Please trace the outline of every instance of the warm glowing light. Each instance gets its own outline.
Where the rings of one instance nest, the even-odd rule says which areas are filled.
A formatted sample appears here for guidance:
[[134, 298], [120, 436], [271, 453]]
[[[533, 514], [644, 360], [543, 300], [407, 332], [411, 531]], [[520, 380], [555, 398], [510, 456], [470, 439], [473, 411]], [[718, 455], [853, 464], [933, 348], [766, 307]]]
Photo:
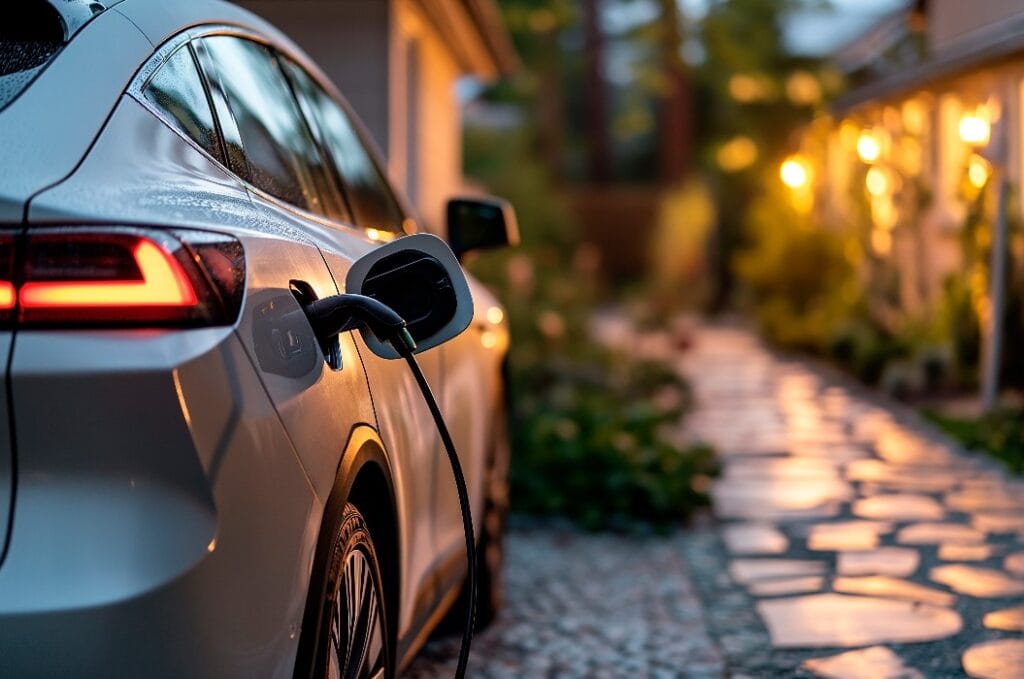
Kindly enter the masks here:
[[783, 162], [780, 168], [780, 177], [783, 183], [790, 188], [798, 189], [809, 185], [811, 172], [806, 162], [798, 156], [792, 156]]
[[871, 212], [874, 224], [877, 229], [889, 231], [895, 228], [899, 219], [899, 215], [897, 207], [891, 197], [887, 196], [876, 196], [871, 199]]
[[15, 305], [15, 289], [13, 284], [8, 281], [0, 281], [0, 309], [13, 309]]
[[902, 120], [904, 129], [909, 133], [913, 135], [920, 135], [924, 133], [927, 119], [926, 110], [923, 102], [919, 99], [909, 99], [902, 106]]
[[989, 121], [976, 113], [964, 115], [961, 119], [959, 125], [959, 135], [964, 142], [971, 145], [982, 146], [987, 144], [989, 140], [991, 131]]
[[792, 73], [786, 81], [785, 86], [786, 94], [790, 101], [797, 105], [811, 105], [819, 102], [822, 97], [822, 91], [821, 86], [818, 81], [810, 72], [799, 70]]
[[367, 228], [366, 233], [367, 237], [371, 240], [378, 241], [381, 239], [381, 233], [377, 229], [371, 228]]
[[865, 179], [865, 184], [869, 193], [876, 196], [880, 196], [886, 194], [889, 189], [889, 181], [886, 172], [877, 167], [873, 167], [868, 170]]
[[139, 281], [30, 281], [23, 285], [20, 294], [21, 305], [26, 308], [41, 307], [95, 307], [150, 306], [188, 307], [197, 304], [196, 294], [187, 276], [175, 259], [155, 244], [147, 240], [141, 240], [135, 247], [133, 253], [143, 280]]
[[733, 138], [718, 149], [716, 156], [717, 162], [722, 169], [728, 172], [737, 172], [749, 167], [757, 160], [758, 152], [756, 144], [748, 137], [742, 135]]
[[761, 79], [751, 75], [745, 74], [736, 74], [730, 77], [728, 85], [730, 96], [735, 100], [742, 103], [748, 103], [768, 98], [768, 91]]
[[881, 155], [881, 145], [877, 138], [869, 131], [862, 131], [857, 141], [857, 152], [859, 157], [866, 163], [873, 163], [879, 159]]
[[488, 349], [494, 348], [498, 343], [498, 338], [495, 332], [487, 330], [482, 332], [480, 338], [482, 346]]
[[486, 313], [487, 320], [492, 324], [496, 325], [501, 323], [504, 318], [504, 314], [501, 308], [496, 306], [491, 306]]
[[980, 189], [984, 187], [988, 181], [991, 171], [989, 163], [983, 158], [977, 154], [973, 154], [969, 160], [968, 169], [968, 179], [973, 186]]
[[886, 255], [891, 251], [892, 243], [892, 237], [889, 231], [878, 229], [874, 229], [871, 234], [871, 245], [876, 254], [882, 255]]
[[839, 128], [839, 140], [843, 147], [849, 150], [856, 149], [857, 144], [860, 133], [860, 128], [854, 121], [847, 119], [842, 122]]
[[213, 553], [216, 549], [217, 542], [216, 538], [214, 538], [207, 544], [207, 549], [209, 553]]

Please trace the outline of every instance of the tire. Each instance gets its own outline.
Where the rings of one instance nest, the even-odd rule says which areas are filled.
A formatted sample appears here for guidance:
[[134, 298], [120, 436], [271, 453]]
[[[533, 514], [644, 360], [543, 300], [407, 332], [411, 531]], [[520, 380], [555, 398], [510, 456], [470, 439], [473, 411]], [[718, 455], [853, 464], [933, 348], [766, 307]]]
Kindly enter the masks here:
[[394, 674], [389, 638], [381, 570], [373, 540], [363, 516], [355, 505], [346, 502], [340, 512], [328, 512], [321, 534], [307, 608], [295, 677], [318, 679], [333, 678], [356, 679], [384, 677], [390, 679]]

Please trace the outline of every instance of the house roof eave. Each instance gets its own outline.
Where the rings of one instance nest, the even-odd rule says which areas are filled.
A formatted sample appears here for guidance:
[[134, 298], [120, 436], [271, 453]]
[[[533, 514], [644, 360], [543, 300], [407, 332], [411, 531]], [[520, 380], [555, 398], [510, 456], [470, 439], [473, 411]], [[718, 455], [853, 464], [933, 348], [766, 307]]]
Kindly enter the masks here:
[[1024, 52], [1024, 15], [1009, 21], [975, 32], [919, 64], [905, 70], [866, 84], [843, 95], [833, 102], [832, 109], [839, 114], [845, 114], [871, 102], [892, 97], [931, 85], [938, 81], [959, 75], [981, 66], [1005, 60]]

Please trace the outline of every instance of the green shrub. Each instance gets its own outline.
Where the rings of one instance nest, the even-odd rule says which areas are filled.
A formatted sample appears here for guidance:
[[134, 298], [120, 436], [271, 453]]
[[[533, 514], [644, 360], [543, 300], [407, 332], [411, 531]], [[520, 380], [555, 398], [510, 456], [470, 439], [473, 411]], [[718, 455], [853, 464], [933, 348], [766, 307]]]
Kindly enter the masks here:
[[518, 411], [514, 413], [513, 441], [515, 453], [511, 472], [513, 508], [526, 513], [564, 515], [589, 529], [625, 527], [638, 520], [664, 526], [685, 520], [695, 508], [708, 505], [708, 484], [717, 469], [713, 452], [704, 445], [682, 445], [672, 436], [689, 401], [688, 391], [675, 375], [658, 363], [637, 363], [621, 357], [604, 356], [587, 360], [573, 359], [552, 362], [520, 375], [516, 388], [524, 397], [517, 400]]
[[1001, 460], [1018, 473], [1024, 472], [1024, 412], [1018, 409], [1004, 408], [978, 418], [954, 417], [930, 411], [925, 414], [947, 433], [957, 439], [968, 448], [986, 452]]

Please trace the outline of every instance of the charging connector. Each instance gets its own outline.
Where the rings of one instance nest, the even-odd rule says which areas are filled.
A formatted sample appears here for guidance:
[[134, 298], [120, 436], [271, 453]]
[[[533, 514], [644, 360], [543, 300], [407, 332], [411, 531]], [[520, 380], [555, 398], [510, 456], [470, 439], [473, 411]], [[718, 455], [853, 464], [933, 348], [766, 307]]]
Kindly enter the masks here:
[[408, 364], [438, 430], [452, 470], [461, 511], [467, 551], [467, 575], [470, 597], [456, 672], [457, 679], [465, 677], [475, 623], [477, 591], [476, 546], [467, 483], [453, 441], [431, 389], [415, 357], [416, 342], [409, 331], [405, 320], [390, 307], [371, 297], [354, 294], [341, 294], [315, 301], [305, 306], [304, 310], [318, 338], [325, 340], [345, 331], [367, 328], [382, 342], [389, 342]]

